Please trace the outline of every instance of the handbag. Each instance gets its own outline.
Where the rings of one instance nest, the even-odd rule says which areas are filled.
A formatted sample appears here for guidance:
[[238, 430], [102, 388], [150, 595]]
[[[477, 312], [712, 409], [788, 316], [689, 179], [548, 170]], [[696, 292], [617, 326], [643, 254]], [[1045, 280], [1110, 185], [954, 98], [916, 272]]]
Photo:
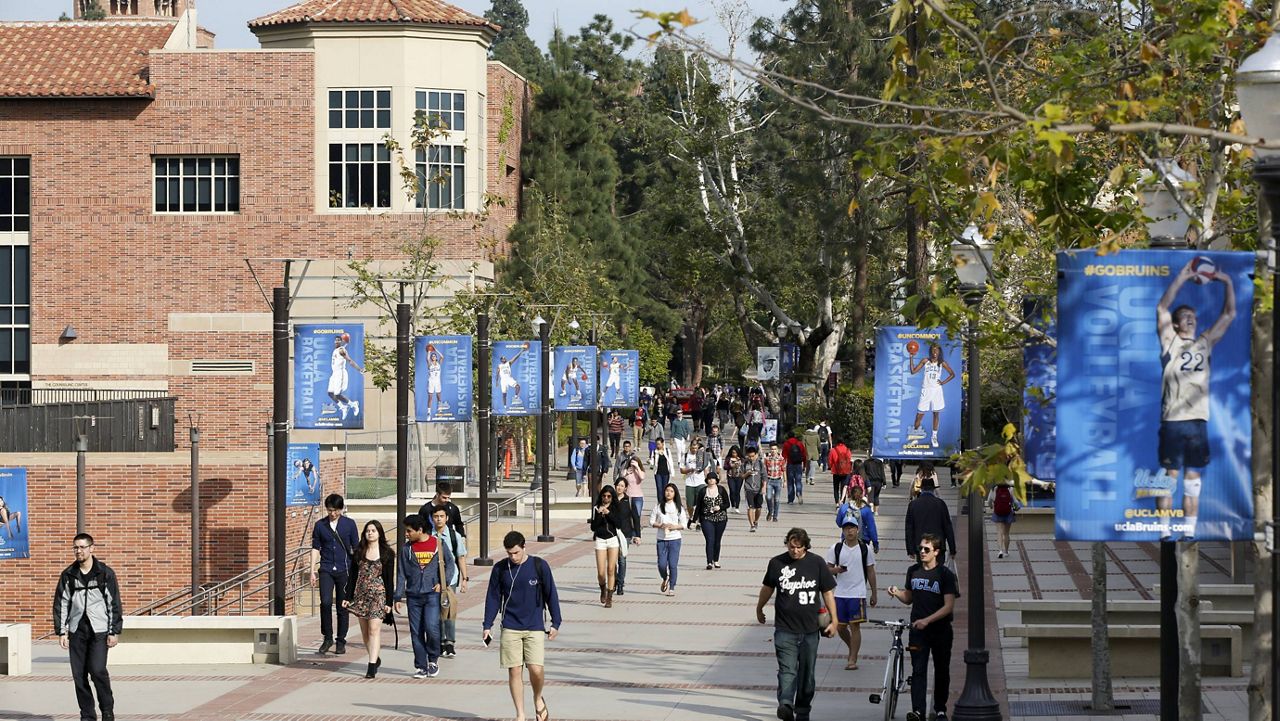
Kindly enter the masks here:
[[436, 553], [439, 569], [441, 590], [440, 599], [440, 616], [442, 620], [455, 620], [457, 616], [457, 596], [447, 582], [448, 580], [443, 559], [442, 549]]

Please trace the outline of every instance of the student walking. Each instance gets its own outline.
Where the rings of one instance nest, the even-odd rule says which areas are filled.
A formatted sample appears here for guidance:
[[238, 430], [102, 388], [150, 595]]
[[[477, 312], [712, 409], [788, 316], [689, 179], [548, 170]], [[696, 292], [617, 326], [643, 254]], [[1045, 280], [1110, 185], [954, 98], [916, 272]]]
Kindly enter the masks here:
[[698, 492], [695, 500], [692, 521], [699, 526], [704, 536], [706, 547], [706, 566], [708, 570], [721, 567], [720, 560], [722, 540], [727, 524], [729, 501], [727, 490], [720, 484], [718, 475], [710, 472], [706, 477], [706, 484]]
[[114, 721], [114, 698], [107, 666], [108, 650], [117, 645], [123, 623], [122, 605], [116, 575], [112, 569], [94, 556], [95, 543], [92, 536], [82, 532], [73, 537], [74, 561], [60, 573], [52, 604], [53, 627], [59, 638], [59, 647], [69, 651], [69, 660], [81, 719], [97, 719], [94, 692], [104, 721]]
[[643, 484], [645, 480], [645, 470], [644, 465], [637, 454], [629, 460], [627, 466], [623, 471], [620, 480], [625, 482], [627, 500], [634, 506], [635, 513], [638, 517], [643, 515], [644, 501], [643, 492]]
[[344, 602], [354, 550], [360, 540], [355, 522], [342, 514], [345, 503], [342, 496], [335, 493], [325, 497], [326, 518], [317, 521], [312, 532], [311, 570], [310, 577], [311, 584], [319, 587], [321, 603], [321, 630], [323, 639], [317, 653], [325, 654], [335, 645], [334, 620], [335, 600], [337, 621], [335, 654], [344, 654], [346, 649], [346, 637], [349, 627], [349, 613]]
[[[447, 509], [437, 507], [430, 518], [432, 526], [431, 533], [441, 543], [447, 546], [454, 560], [447, 578], [447, 584], [455, 594], [466, 592], [469, 579], [466, 564], [467, 549], [465, 536], [458, 534], [447, 522]], [[442, 607], [441, 638], [441, 656], [451, 658], [456, 656], [456, 613], [450, 614], [451, 618], [444, 618], [445, 614]]]
[[586, 437], [578, 439], [578, 446], [571, 451], [569, 461], [570, 467], [574, 473], [575, 483], [575, 497], [582, 497], [586, 491], [587, 458], [589, 450]]
[[[912, 675], [910, 680], [913, 710], [906, 717], [907, 721], [923, 721], [936, 717], [940, 721], [946, 720], [946, 704], [949, 693], [949, 666], [953, 642], [952, 613], [956, 598], [960, 596], [957, 577], [939, 561], [943, 538], [934, 534], [925, 534], [921, 539], [918, 548], [920, 562], [908, 568], [905, 588], [890, 587], [887, 593], [903, 603], [911, 605], [909, 644], [912, 660]], [[934, 668], [934, 715], [926, 717], [928, 661], [932, 655]]]
[[[528, 554], [525, 549], [525, 537], [514, 530], [504, 536], [503, 545], [508, 557], [494, 564], [487, 589], [482, 638], [486, 647], [490, 645], [492, 637], [491, 629], [497, 617], [501, 614], [500, 665], [508, 670], [508, 683], [517, 719], [524, 719], [524, 668], [528, 668], [529, 682], [532, 688], [536, 721], [549, 721], [550, 712], [543, 694], [545, 679], [545, 642], [556, 640], [562, 620], [558, 594], [550, 567], [545, 560]], [[547, 630], [544, 615], [549, 613], [551, 628]]]
[[618, 513], [614, 508], [618, 501], [614, 487], [606, 486], [599, 491], [589, 521], [594, 540], [597, 577], [600, 589], [600, 602], [606, 608], [612, 608], [612, 599], [615, 588], [617, 568], [620, 551], [620, 544], [617, 521]]
[[808, 721], [816, 686], [815, 672], [820, 633], [828, 637], [835, 636], [837, 628], [834, 614], [825, 628], [819, 625], [819, 612], [836, 608], [836, 600], [833, 593], [836, 582], [824, 558], [809, 552], [811, 544], [809, 536], [803, 528], [792, 528], [785, 536], [786, 552], [770, 559], [758, 597], [756, 613], [759, 624], [766, 624], [765, 607], [772, 595], [777, 591], [773, 640], [778, 666], [777, 717], [783, 721]]
[[[933, 475], [921, 478], [921, 495], [908, 504], [905, 523], [905, 535], [908, 555], [914, 558], [922, 537], [926, 534], [933, 534], [946, 541], [949, 552], [954, 555], [956, 551], [954, 531], [948, 506], [944, 500], [936, 496]], [[945, 554], [939, 545], [938, 564], [945, 564]]]
[[786, 461], [785, 471], [786, 475], [788, 506], [797, 500], [803, 505], [804, 475], [804, 469], [807, 464], [808, 458], [803, 441], [797, 438], [795, 432], [791, 432], [782, 447], [782, 455]]
[[627, 494], [628, 486], [625, 480], [619, 479], [615, 483], [616, 497], [619, 501], [614, 504], [612, 511], [619, 536], [619, 554], [615, 585], [615, 595], [621, 597], [624, 593], [629, 547], [640, 543], [641, 533], [641, 520], [639, 508], [632, 503]]
[[767, 518], [777, 523], [780, 504], [780, 498], [785, 470], [785, 462], [776, 443], [772, 443], [764, 459], [764, 466], [767, 483], [766, 496], [766, 504]]
[[743, 465], [742, 487], [747, 507], [747, 516], [750, 527], [750, 532], [756, 532], [762, 507], [764, 503], [764, 487], [766, 476], [765, 469], [757, 448], [752, 447], [747, 449], [747, 458]]
[[651, 465], [653, 469], [655, 482], [657, 486], [657, 494], [654, 500], [661, 501], [666, 485], [670, 482], [672, 470], [678, 466], [666, 446], [663, 438], [659, 437], [655, 442], [655, 448]]
[[860, 528], [858, 514], [852, 513], [845, 517], [842, 524], [842, 539], [834, 544], [825, 554], [825, 559], [836, 581], [835, 595], [835, 613], [838, 624], [838, 632], [848, 649], [848, 657], [845, 670], [857, 670], [861, 643], [860, 625], [867, 620], [868, 604], [875, 607], [877, 600], [874, 552], [868, 547]]
[[440, 600], [444, 584], [448, 579], [453, 562], [451, 550], [428, 531], [426, 522], [419, 514], [411, 514], [404, 519], [406, 542], [399, 552], [396, 571], [395, 609], [397, 613], [405, 615], [406, 605], [414, 657], [415, 679], [435, 677], [439, 674], [438, 660], [441, 652], [441, 611]]
[[[707, 469], [708, 457], [702, 449], [699, 439], [695, 438], [690, 441], [687, 451], [681, 461], [681, 471], [684, 477], [686, 507], [694, 510], [698, 491], [705, 486], [705, 477]], [[691, 509], [691, 524], [697, 524], [692, 518], [693, 513]]]
[[662, 580], [660, 589], [666, 596], [674, 596], [677, 582], [679, 561], [682, 541], [682, 531], [688, 523], [688, 517], [680, 501], [681, 493], [678, 487], [673, 484], [669, 484], [665, 487], [663, 500], [653, 508], [649, 520], [650, 526], [657, 529], [657, 562], [659, 575]]
[[736, 445], [729, 448], [722, 463], [723, 470], [726, 478], [732, 512], [736, 514], [740, 512], [740, 504], [742, 491], [744, 466], [741, 452]]
[[853, 460], [852, 453], [843, 442], [837, 442], [828, 455], [828, 464], [832, 473], [833, 487], [835, 502], [839, 503], [844, 489], [848, 482], [850, 476], [853, 472]]
[[[368, 653], [368, 665], [365, 678], [374, 679], [381, 664], [380, 651], [383, 619], [392, 609], [394, 603], [395, 573], [394, 553], [387, 541], [383, 527], [379, 521], [371, 520], [366, 523], [357, 546], [353, 572], [349, 575], [348, 584], [343, 605], [358, 621], [363, 642]], [[443, 508], [439, 512], [443, 524], [447, 519], [447, 512]]]
[[1003, 558], [1009, 554], [1011, 525], [1016, 521], [1016, 513], [1021, 507], [1009, 484], [1004, 483], [994, 486], [989, 495], [989, 499], [992, 509], [992, 520], [997, 530], [998, 558]]

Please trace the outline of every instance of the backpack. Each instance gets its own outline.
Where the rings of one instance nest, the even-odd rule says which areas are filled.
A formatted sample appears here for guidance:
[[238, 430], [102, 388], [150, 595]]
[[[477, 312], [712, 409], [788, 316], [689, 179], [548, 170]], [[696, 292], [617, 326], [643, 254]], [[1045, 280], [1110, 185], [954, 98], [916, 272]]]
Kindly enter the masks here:
[[[869, 566], [867, 565], [868, 555], [868, 545], [860, 536], [858, 544], [860, 549], [864, 576], [864, 583], [869, 584]], [[840, 565], [840, 554], [843, 544], [843, 540], [836, 542], [832, 548], [832, 554], [836, 561], [836, 565]]]
[[1013, 510], [1013, 497], [1011, 492], [1006, 485], [997, 486], [993, 506], [993, 510], [996, 515], [1003, 516], [1009, 515]]
[[804, 462], [803, 449], [799, 443], [792, 443], [788, 451], [788, 462], [792, 464], [800, 464]]
[[852, 455], [847, 449], [837, 450], [837, 457], [833, 469], [833, 473], [839, 475], [848, 475], [852, 473]]
[[851, 491], [854, 486], [861, 487], [865, 494], [867, 490], [865, 480], [862, 475], [852, 474], [848, 481], [847, 486]]

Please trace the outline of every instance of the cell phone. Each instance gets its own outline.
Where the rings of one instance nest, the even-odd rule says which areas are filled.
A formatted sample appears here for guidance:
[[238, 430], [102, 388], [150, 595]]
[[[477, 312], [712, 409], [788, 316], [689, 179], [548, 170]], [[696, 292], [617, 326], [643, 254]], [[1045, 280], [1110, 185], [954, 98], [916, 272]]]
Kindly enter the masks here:
[[492, 637], [491, 636], [487, 636], [483, 638], [483, 642], [486, 647], [490, 645], [492, 641]]

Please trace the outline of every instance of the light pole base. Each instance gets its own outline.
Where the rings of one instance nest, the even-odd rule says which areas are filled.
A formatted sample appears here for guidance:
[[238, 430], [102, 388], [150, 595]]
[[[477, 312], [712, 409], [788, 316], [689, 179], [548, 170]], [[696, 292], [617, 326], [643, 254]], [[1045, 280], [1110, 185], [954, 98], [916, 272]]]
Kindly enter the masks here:
[[556, 540], [554, 536], [548, 535], [539, 535], [536, 540], [540, 543], [548, 543], [553, 542]]
[[960, 699], [956, 702], [952, 716], [953, 721], [1002, 721], [1000, 706], [994, 697], [988, 684], [987, 669], [989, 661], [989, 652], [985, 649], [967, 649], [964, 653], [964, 660], [967, 666], [965, 685]]
[[478, 566], [493, 566], [493, 560], [487, 557], [477, 557], [473, 559], [473, 565]]

